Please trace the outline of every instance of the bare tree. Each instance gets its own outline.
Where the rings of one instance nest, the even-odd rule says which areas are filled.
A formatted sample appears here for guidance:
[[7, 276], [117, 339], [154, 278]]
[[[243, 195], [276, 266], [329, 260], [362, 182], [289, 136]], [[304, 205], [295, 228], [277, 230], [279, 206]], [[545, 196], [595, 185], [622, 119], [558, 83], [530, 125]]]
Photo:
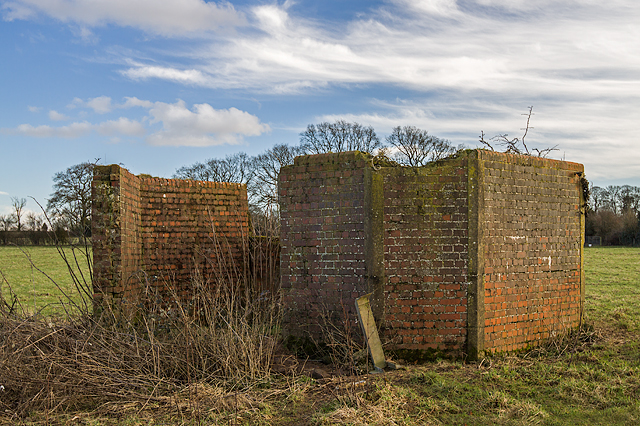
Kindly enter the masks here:
[[15, 222], [14, 216], [12, 214], [8, 214], [6, 215], [0, 215], [0, 227], [1, 225], [3, 231], [10, 231]]
[[591, 210], [595, 213], [597, 213], [608, 204], [608, 195], [607, 191], [602, 188], [598, 186], [593, 186], [590, 192], [590, 196]]
[[393, 129], [391, 134], [386, 139], [387, 142], [398, 150], [394, 158], [400, 164], [412, 167], [418, 167], [423, 166], [430, 162], [436, 161], [446, 157], [452, 154], [456, 151], [452, 144], [447, 140], [436, 137], [428, 134], [428, 132], [412, 126], [406, 126], [402, 127], [398, 126]]
[[29, 230], [34, 231], [38, 231], [42, 229], [44, 224], [45, 224], [45, 219], [41, 216], [43, 215], [38, 215], [33, 212], [29, 212], [26, 216], [26, 226]]
[[378, 149], [382, 148], [382, 145], [374, 130], [371, 126], [365, 127], [357, 123], [350, 123], [343, 120], [339, 120], [333, 123], [324, 122], [317, 125], [310, 124], [305, 131], [300, 134], [300, 146], [308, 154], [334, 153], [350, 151], [359, 151], [373, 154]]
[[557, 145], [551, 148], [546, 148], [542, 149], [534, 148], [530, 150], [526, 144], [525, 140], [530, 130], [534, 128], [530, 126], [530, 121], [533, 114], [533, 106], [528, 106], [529, 112], [521, 115], [527, 116], [526, 127], [520, 130], [524, 130], [522, 137], [509, 138], [507, 134], [499, 134], [491, 138], [487, 142], [483, 130], [481, 133], [479, 142], [491, 150], [494, 150], [493, 144], [504, 147], [506, 153], [510, 153], [524, 155], [532, 155], [535, 151], [539, 157], [546, 157], [551, 152], [557, 150]]
[[184, 166], [175, 171], [173, 178], [218, 182], [227, 182], [244, 183], [249, 186], [253, 178], [253, 163], [251, 158], [245, 153], [236, 153], [238, 154], [229, 155], [222, 159], [210, 159], [203, 163], [197, 162], [189, 166]]
[[607, 195], [607, 207], [615, 214], [621, 213], [622, 209], [622, 200], [621, 193], [622, 195], [621, 187], [616, 185], [610, 185], [605, 188]]
[[624, 185], [620, 187], [620, 198], [621, 212], [632, 211], [637, 214], [640, 210], [640, 188], [628, 185]]
[[65, 171], [56, 173], [53, 178], [54, 183], [53, 187], [54, 191], [47, 203], [47, 209], [59, 224], [64, 223], [67, 228], [72, 232], [78, 235], [86, 236], [90, 235], [91, 223], [91, 187], [93, 176], [93, 169], [96, 163], [85, 162], [67, 168]]
[[13, 215], [15, 219], [16, 227], [17, 231], [22, 231], [23, 229], [22, 217], [24, 214], [24, 209], [26, 206], [27, 200], [24, 198], [12, 197], [11, 199], [14, 212]]
[[282, 167], [293, 164], [294, 158], [305, 153], [301, 146], [291, 146], [283, 144], [279, 144], [254, 158], [254, 170], [255, 176], [253, 188], [254, 201], [261, 207], [277, 207], [277, 188], [278, 176]]

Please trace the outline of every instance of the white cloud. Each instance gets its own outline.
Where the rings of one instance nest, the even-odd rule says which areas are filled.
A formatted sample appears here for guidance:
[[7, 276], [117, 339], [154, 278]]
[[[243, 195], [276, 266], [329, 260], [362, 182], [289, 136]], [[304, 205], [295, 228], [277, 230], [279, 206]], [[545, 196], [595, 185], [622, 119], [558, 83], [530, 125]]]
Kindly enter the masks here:
[[35, 113], [39, 112], [41, 109], [40, 107], [30, 106], [27, 107], [30, 112]]
[[221, 27], [228, 27], [242, 25], [244, 21], [243, 16], [235, 10], [229, 2], [206, 2], [202, 0], [94, 0], [90, 1], [80, 0], [14, 0], [5, 2], [2, 6], [5, 20], [30, 19], [39, 14], [44, 14], [66, 23], [74, 23], [83, 27], [110, 24], [134, 27], [153, 33], [163, 35], [187, 35], [197, 32], [216, 30]]
[[82, 26], [79, 28], [74, 30], [74, 33], [83, 40], [88, 43], [96, 42], [98, 40], [97, 39], [93, 32], [88, 28], [84, 26]]
[[121, 106], [122, 108], [141, 107], [146, 108], [150, 108], [153, 106], [153, 102], [144, 100], [141, 100], [136, 97], [126, 97], [126, 102]]
[[143, 136], [146, 132], [146, 130], [142, 124], [138, 121], [128, 119], [128, 118], [121, 117], [117, 120], [106, 121], [95, 126], [95, 130], [104, 135], [115, 135], [138, 136]]
[[[537, 7], [543, 14], [525, 14], [516, 18], [497, 12], [473, 13], [479, 6], [508, 7], [508, 1], [459, 2], [466, 8], [458, 8], [458, 2], [451, 0], [423, 0], [417, 3], [406, 0], [388, 0], [398, 7], [336, 27], [290, 15], [288, 6], [264, 5], [252, 8], [253, 25], [260, 30], [237, 34], [221, 42], [219, 38], [206, 47], [176, 52], [176, 58], [189, 57], [193, 65], [183, 68], [161, 66], [132, 61], [133, 66], [119, 72], [133, 80], [162, 79], [183, 84], [217, 88], [235, 88], [277, 93], [297, 93], [330, 86], [354, 84], [388, 84], [423, 92], [443, 89], [484, 91], [488, 93], [543, 92], [550, 95], [605, 91], [600, 80], [575, 79], [581, 73], [596, 69], [626, 73], [631, 79], [640, 63], [637, 53], [635, 15], [616, 11], [595, 2], [544, 2], [544, 7]], [[410, 13], [416, 8], [431, 12], [424, 15]], [[511, 8], [525, 9], [529, 3], [520, 2]], [[455, 15], [455, 20], [443, 19], [442, 14]]]
[[84, 105], [84, 101], [81, 99], [77, 97], [75, 97], [66, 107], [69, 109], [74, 109], [78, 107], [82, 107]]
[[142, 100], [135, 97], [125, 97], [125, 102], [121, 104], [114, 104], [109, 96], [99, 96], [94, 98], [90, 98], [86, 101], [79, 98], [74, 98], [67, 108], [71, 109], [82, 108], [88, 108], [99, 114], [105, 114], [111, 112], [115, 109], [125, 109], [135, 107], [151, 108], [154, 104], [153, 102]]
[[14, 130], [3, 129], [3, 133], [15, 133], [33, 137], [48, 138], [54, 137], [59, 138], [76, 138], [85, 136], [94, 131], [104, 135], [143, 136], [146, 132], [145, 128], [140, 122], [122, 117], [117, 120], [106, 121], [101, 123], [95, 124], [87, 122], [75, 122], [65, 126], [54, 127], [46, 125], [34, 126], [27, 124], [20, 125]]
[[156, 66], [149, 66], [139, 65], [139, 66], [122, 71], [120, 73], [134, 80], [143, 80], [151, 78], [157, 78], [185, 84], [202, 85], [206, 85], [207, 80], [201, 71], [190, 69], [192, 70], [180, 70], [172, 68]]
[[[260, 122], [258, 117], [235, 108], [223, 109], [215, 109], [209, 104], [195, 104], [192, 109], [188, 109], [184, 101], [179, 100], [175, 103], [153, 102], [128, 96], [122, 104], [113, 104], [110, 97], [100, 96], [86, 102], [77, 98], [72, 101], [71, 106], [91, 107], [97, 112], [101, 113], [117, 109], [144, 108], [149, 114], [139, 120], [123, 117], [94, 124], [87, 121], [75, 122], [65, 126], [56, 127], [45, 125], [35, 126], [28, 124], [23, 124], [14, 129], [0, 129], [4, 133], [11, 133], [44, 138], [76, 138], [86, 136], [93, 132], [109, 137], [112, 142], [120, 142], [120, 136], [143, 137], [148, 134], [146, 141], [152, 145], [191, 146], [212, 146], [224, 144], [237, 144], [242, 142], [244, 137], [260, 135], [271, 130], [269, 126]], [[58, 113], [52, 110], [49, 117], [56, 117]], [[159, 125], [162, 129], [154, 131], [155, 125]]]
[[244, 136], [257, 136], [270, 130], [269, 126], [261, 123], [257, 117], [246, 112], [233, 108], [217, 110], [207, 104], [195, 104], [192, 110], [188, 110], [184, 101], [180, 100], [173, 104], [158, 102], [150, 109], [151, 123], [162, 123], [162, 130], [150, 135], [146, 140], [153, 145], [190, 146], [212, 146], [224, 144], [236, 144], [241, 142]]
[[106, 96], [101, 96], [88, 100], [86, 103], [87, 106], [91, 108], [96, 112], [102, 114], [110, 112], [113, 108], [111, 104], [111, 98]]
[[34, 126], [27, 124], [20, 125], [16, 128], [17, 133], [35, 137], [50, 137], [71, 138], [75, 138], [89, 134], [93, 127], [89, 122], [76, 122], [67, 126], [53, 127], [46, 125]]
[[0, 195], [9, 195], [7, 192], [1, 191], [0, 190]]
[[396, 3], [411, 10], [441, 16], [448, 16], [458, 14], [458, 8], [456, 0], [395, 0]]
[[63, 114], [60, 113], [54, 110], [50, 110], [48, 116], [49, 114], [49, 119], [53, 121], [61, 121], [68, 120], [69, 118]]
[[286, 7], [281, 7], [273, 5], [267, 5], [263, 6], [254, 7], [253, 12], [258, 21], [259, 27], [271, 34], [280, 32], [285, 29], [286, 26], [289, 19], [288, 15], [286, 11]]

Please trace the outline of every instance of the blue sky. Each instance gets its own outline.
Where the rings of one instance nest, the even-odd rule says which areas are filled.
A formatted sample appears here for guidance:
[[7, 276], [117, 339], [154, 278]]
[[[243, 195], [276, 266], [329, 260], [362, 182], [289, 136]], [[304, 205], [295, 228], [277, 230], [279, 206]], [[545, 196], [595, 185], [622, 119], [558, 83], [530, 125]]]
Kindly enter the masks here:
[[[535, 107], [527, 142], [537, 148], [559, 146], [549, 157], [584, 163], [587, 177], [597, 185], [622, 184], [640, 185], [640, 151], [637, 128], [640, 118], [640, 2], [629, 0], [506, 0], [258, 1], [209, 2], [193, 0], [0, 0], [0, 214], [10, 213], [10, 196], [35, 198], [44, 204], [52, 189], [52, 175], [78, 162], [99, 159], [102, 164], [121, 163], [133, 173], [170, 177], [180, 166], [241, 151], [255, 155], [277, 143], [296, 144], [307, 124], [343, 119], [373, 126], [382, 139], [396, 125], [413, 125], [458, 144], [476, 148], [479, 134], [520, 136], [528, 105]], [[30, 199], [28, 209], [38, 211]]]

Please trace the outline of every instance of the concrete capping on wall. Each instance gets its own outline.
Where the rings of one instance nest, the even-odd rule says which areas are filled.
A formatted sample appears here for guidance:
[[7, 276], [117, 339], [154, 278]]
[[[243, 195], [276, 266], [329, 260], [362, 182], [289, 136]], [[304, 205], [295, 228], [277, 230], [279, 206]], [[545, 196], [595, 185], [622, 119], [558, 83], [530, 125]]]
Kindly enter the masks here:
[[381, 320], [383, 317], [384, 305], [384, 273], [383, 242], [384, 236], [383, 229], [384, 218], [383, 181], [382, 176], [372, 168], [368, 167], [364, 169], [364, 225], [365, 235], [370, 237], [365, 239], [365, 276], [367, 291], [374, 294], [370, 299], [372, 311], [377, 319]]
[[469, 261], [468, 272], [469, 282], [467, 302], [468, 319], [467, 330], [467, 354], [472, 359], [478, 359], [484, 351], [485, 324], [484, 299], [485, 291], [482, 271], [484, 267], [483, 226], [479, 225], [484, 222], [484, 171], [483, 162], [479, 159], [480, 151], [474, 151], [469, 154], [468, 171], [468, 206], [469, 212], [468, 231], [469, 239], [468, 243]]
[[[92, 232], [94, 263], [94, 304], [99, 310], [105, 303], [125, 309], [134, 309], [144, 303], [160, 303], [167, 298], [170, 291], [183, 300], [190, 298], [192, 274], [199, 273], [205, 282], [213, 281], [219, 265], [225, 262], [241, 274], [246, 267], [243, 251], [248, 239], [248, 210], [246, 186], [242, 184], [206, 182], [156, 178], [146, 175], [135, 176], [119, 165], [95, 166], [92, 188]], [[151, 295], [161, 299], [149, 301]]]
[[321, 310], [333, 312], [335, 321], [353, 322], [351, 306], [354, 299], [373, 291], [374, 315], [389, 349], [464, 354], [473, 360], [488, 352], [510, 351], [533, 345], [552, 334], [576, 327], [581, 319], [584, 296], [584, 278], [582, 269], [583, 215], [580, 182], [582, 164], [479, 150], [466, 150], [451, 158], [419, 168], [392, 167], [388, 164], [376, 165], [374, 157], [357, 152], [297, 157], [293, 165], [282, 169], [279, 181], [281, 210], [282, 278], [285, 306], [284, 330], [292, 335], [322, 340]]

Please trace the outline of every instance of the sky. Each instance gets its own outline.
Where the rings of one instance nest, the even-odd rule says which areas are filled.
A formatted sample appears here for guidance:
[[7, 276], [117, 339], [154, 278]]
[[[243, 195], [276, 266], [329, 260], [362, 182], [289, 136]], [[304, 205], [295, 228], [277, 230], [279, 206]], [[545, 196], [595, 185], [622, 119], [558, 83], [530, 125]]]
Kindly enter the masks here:
[[480, 134], [522, 136], [528, 107], [534, 106], [526, 144], [537, 149], [557, 147], [548, 157], [583, 163], [587, 177], [594, 185], [640, 185], [640, 146], [637, 127], [640, 122], [640, 3], [636, 0], [322, 0], [273, 1], [131, 0], [0, 0], [0, 214], [10, 214], [11, 197], [28, 198], [28, 210], [39, 212], [35, 199], [44, 205], [51, 194], [54, 174], [83, 161], [122, 165], [133, 173], [170, 177], [179, 167], [242, 151], [254, 156], [279, 143], [296, 144], [307, 125], [342, 119], [372, 126], [382, 140], [396, 126], [412, 125], [459, 145], [476, 148]]

